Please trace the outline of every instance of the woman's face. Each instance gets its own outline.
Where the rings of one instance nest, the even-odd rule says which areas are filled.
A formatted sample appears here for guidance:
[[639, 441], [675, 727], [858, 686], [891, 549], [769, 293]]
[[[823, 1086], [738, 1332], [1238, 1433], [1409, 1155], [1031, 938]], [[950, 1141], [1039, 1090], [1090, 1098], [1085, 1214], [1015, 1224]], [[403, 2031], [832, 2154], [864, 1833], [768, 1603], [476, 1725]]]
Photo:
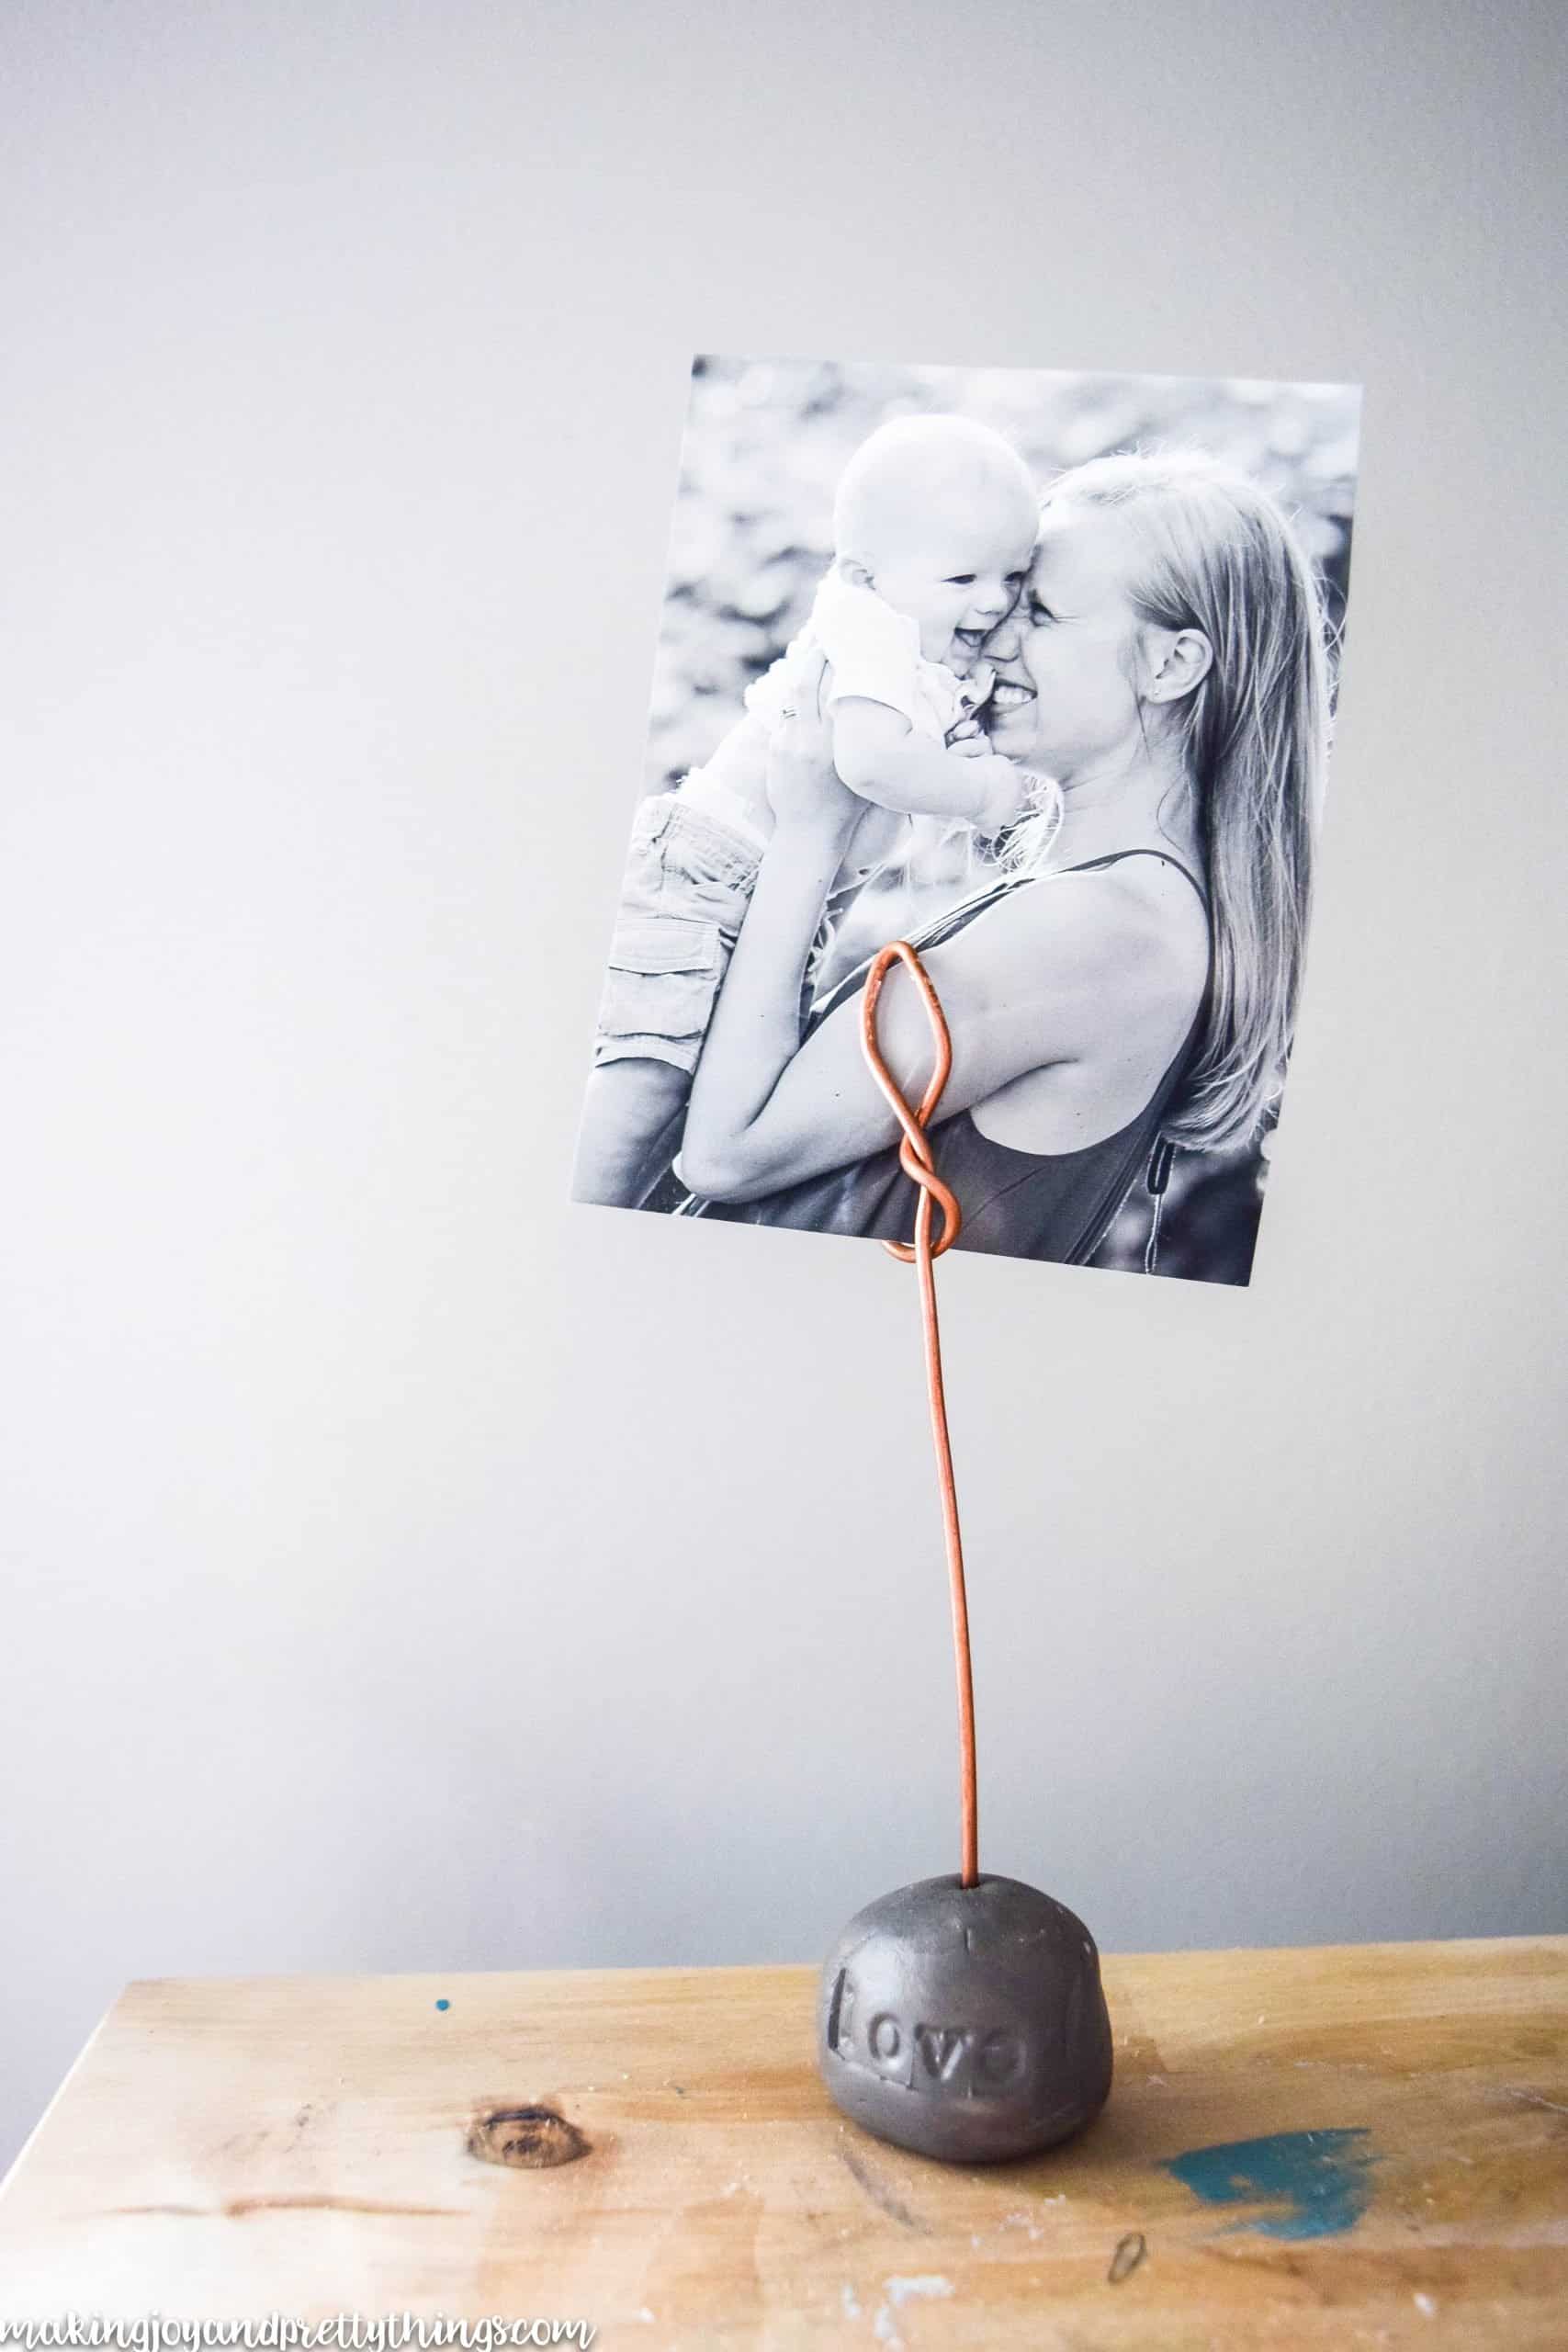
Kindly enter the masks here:
[[1125, 593], [1134, 555], [1123, 519], [1111, 510], [1069, 503], [1043, 510], [1037, 550], [1021, 603], [986, 648], [998, 674], [991, 706], [991, 746], [1066, 782], [1139, 745], [1141, 728], [1137, 678], [1142, 625]]

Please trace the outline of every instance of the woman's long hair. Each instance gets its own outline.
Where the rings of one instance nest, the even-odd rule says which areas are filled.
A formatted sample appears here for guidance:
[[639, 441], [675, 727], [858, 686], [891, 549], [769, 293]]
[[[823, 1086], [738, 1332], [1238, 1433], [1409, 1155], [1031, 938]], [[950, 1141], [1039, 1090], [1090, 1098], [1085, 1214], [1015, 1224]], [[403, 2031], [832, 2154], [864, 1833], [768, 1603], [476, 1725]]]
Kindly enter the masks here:
[[1280, 1084], [1291, 1047], [1310, 905], [1313, 848], [1325, 776], [1330, 707], [1325, 621], [1317, 579], [1286, 517], [1270, 496], [1244, 475], [1198, 452], [1102, 457], [1062, 475], [1047, 493], [1048, 507], [1077, 503], [1122, 510], [1143, 552], [1126, 593], [1141, 618], [1162, 628], [1200, 630], [1213, 650], [1209, 673], [1172, 711], [1201, 809], [1208, 872], [1213, 965], [1206, 1019], [1183, 1085], [1162, 1126], [1173, 1142], [1195, 1150], [1234, 1148], [1250, 1141]]

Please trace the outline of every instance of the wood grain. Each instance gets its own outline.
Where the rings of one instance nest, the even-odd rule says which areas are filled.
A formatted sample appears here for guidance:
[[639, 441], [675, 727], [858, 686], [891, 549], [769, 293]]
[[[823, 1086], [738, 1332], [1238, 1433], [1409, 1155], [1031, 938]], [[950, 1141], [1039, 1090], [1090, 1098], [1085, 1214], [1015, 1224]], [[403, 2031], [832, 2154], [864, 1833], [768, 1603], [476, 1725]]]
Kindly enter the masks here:
[[[1568, 1938], [1481, 1942], [1111, 1958], [1105, 1967], [1117, 2044], [1117, 2085], [1101, 2120], [1067, 2148], [1000, 2169], [948, 2169], [864, 2137], [831, 2109], [811, 2065], [811, 1970], [797, 1968], [140, 1983], [129, 1987], [100, 2026], [0, 2194], [0, 2317], [11, 2322], [77, 2312], [207, 2318], [400, 2314], [590, 2319], [606, 2346], [986, 2347], [1156, 2352], [1352, 2346], [1568, 2346]], [[1292, 2239], [1270, 2234], [1290, 2209], [1275, 2197], [1215, 2206], [1165, 2167], [1186, 2152], [1272, 2135], [1364, 2132], [1370, 2203], [1350, 2224]], [[558, 2141], [543, 2109], [588, 2143], [538, 2163], [516, 2152]], [[470, 2145], [501, 2109], [532, 2115]]]

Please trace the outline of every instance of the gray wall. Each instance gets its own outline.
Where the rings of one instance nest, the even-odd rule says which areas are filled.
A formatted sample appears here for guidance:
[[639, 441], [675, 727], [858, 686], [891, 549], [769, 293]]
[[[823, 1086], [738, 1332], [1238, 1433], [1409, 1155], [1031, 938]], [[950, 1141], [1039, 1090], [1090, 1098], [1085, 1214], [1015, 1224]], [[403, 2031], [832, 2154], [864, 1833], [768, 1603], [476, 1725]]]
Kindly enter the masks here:
[[1562, 1744], [1563, 980], [1562, 341], [1551, 132], [1564, 55], [1553, 8], [1401, 6], [688, 6], [66, 7], [7, 12], [7, 707], [4, 958], [5, 2147], [15, 2145], [120, 1983], [135, 1974], [804, 1959], [874, 1892], [956, 1863], [950, 1659], [909, 1278], [873, 1248], [573, 1208], [566, 1192], [585, 1047], [637, 778], [687, 368], [694, 348], [1365, 380], [1367, 395], [1349, 652], [1307, 1005], [1251, 1293], [969, 1260], [942, 1274], [976, 1625], [986, 1860], [1058, 1892], [1120, 1949], [1567, 1928]]

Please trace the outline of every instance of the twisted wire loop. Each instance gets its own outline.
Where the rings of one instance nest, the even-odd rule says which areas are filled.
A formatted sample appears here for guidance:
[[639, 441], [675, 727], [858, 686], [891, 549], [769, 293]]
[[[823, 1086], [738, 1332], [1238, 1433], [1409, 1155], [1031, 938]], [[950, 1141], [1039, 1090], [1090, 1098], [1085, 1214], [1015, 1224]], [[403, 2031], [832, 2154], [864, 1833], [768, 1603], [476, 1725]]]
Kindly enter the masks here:
[[[904, 1262], [916, 1262], [920, 1250], [922, 1221], [931, 1257], [943, 1253], [957, 1238], [963, 1218], [956, 1197], [938, 1175], [925, 1130], [945, 1089], [952, 1067], [951, 1038], [937, 993], [915, 950], [905, 941], [896, 941], [884, 947], [873, 961], [863, 990], [862, 1014], [862, 1047], [873, 1075], [904, 1132], [898, 1156], [905, 1171], [919, 1188], [915, 1246], [892, 1239], [882, 1246]], [[919, 990], [935, 1046], [934, 1067], [918, 1108], [912, 1112], [877, 1048], [875, 1027], [876, 1012], [882, 988], [895, 963], [905, 965]], [[932, 1201], [941, 1205], [944, 1221], [940, 1238], [930, 1242]]]
[[[891, 1239], [883, 1244], [891, 1255], [919, 1266], [930, 1412], [946, 1544], [959, 1712], [962, 1854], [961, 1885], [972, 1888], [978, 1880], [977, 1791], [972, 1668], [962, 1541], [946, 1410], [933, 1272], [934, 1259], [955, 1242], [963, 1222], [958, 1200], [938, 1174], [926, 1132], [952, 1072], [951, 1038], [936, 990], [913, 947], [898, 940], [882, 949], [870, 967], [862, 1001], [862, 1047], [867, 1065], [902, 1129], [899, 1163], [919, 1189], [913, 1245]], [[933, 1068], [918, 1107], [911, 1109], [879, 1050], [875, 1017], [883, 985], [897, 963], [905, 966], [919, 992], [936, 1048]], [[943, 1218], [940, 1236], [932, 1239], [934, 1212], [939, 1205]]]

